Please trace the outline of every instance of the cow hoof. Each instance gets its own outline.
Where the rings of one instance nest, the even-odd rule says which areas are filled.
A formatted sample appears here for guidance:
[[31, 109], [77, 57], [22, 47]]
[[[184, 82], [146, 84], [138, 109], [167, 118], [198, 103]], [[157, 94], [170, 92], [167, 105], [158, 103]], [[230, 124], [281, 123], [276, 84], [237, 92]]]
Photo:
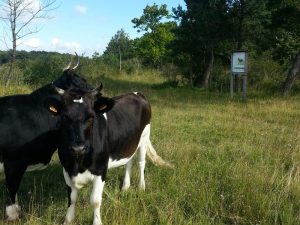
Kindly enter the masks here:
[[72, 222], [62, 221], [64, 222], [60, 225], [70, 225], [71, 223]]
[[5, 218], [4, 222], [7, 223], [17, 223], [21, 220], [19, 218], [15, 219], [7, 218]]
[[143, 183], [141, 184], [139, 184], [139, 189], [143, 191], [145, 191], [145, 184]]
[[19, 220], [19, 214], [21, 210], [21, 207], [19, 205], [15, 204], [11, 205], [6, 207], [6, 219], [4, 219], [8, 222], [13, 222]]
[[130, 187], [130, 183], [129, 185], [123, 184], [122, 189], [122, 191], [127, 191]]
[[91, 225], [102, 225], [102, 222], [95, 222]]

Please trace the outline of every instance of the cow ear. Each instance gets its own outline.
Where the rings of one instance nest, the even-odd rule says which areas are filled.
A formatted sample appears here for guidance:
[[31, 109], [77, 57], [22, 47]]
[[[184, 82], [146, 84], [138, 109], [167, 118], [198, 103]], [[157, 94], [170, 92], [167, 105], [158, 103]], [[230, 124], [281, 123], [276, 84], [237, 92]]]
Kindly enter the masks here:
[[44, 105], [47, 110], [54, 115], [58, 115], [60, 113], [61, 109], [61, 105], [57, 99], [49, 98], [45, 100]]
[[114, 100], [110, 98], [99, 96], [96, 100], [94, 105], [94, 109], [96, 113], [104, 113], [108, 111], [112, 108], [114, 104]]

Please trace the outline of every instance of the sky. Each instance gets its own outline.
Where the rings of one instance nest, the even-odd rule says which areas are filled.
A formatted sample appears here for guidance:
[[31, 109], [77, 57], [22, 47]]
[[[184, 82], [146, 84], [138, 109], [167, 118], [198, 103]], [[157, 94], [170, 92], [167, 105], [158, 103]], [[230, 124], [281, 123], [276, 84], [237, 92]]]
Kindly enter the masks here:
[[[143, 9], [148, 5], [158, 4], [156, 5], [166, 4], [170, 12], [173, 7], [177, 7], [178, 5], [185, 6], [184, 0], [94, 0], [56, 0], [58, 8], [50, 12], [52, 18], [48, 20], [36, 21], [32, 25], [39, 28], [39, 32], [26, 36], [18, 41], [18, 50], [35, 51], [41, 50], [50, 51], [54, 51], [64, 53], [72, 53], [76, 52], [90, 57], [94, 52], [103, 53], [110, 39], [116, 34], [119, 29], [124, 29], [131, 39], [141, 36], [133, 26], [131, 19], [140, 17], [143, 13]], [[6, 34], [10, 32], [9, 27], [0, 21], [1, 32], [0, 33], [0, 50], [8, 50], [7, 45], [11, 46]], [[40, 0], [24, 0], [36, 2]]]

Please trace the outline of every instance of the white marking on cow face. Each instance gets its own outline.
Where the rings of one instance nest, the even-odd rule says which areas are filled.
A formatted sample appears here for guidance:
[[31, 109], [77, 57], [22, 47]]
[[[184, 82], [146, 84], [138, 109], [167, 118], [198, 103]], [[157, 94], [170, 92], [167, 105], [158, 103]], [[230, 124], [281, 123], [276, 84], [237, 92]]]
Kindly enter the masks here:
[[29, 165], [26, 170], [26, 172], [28, 172], [38, 170], [42, 170], [48, 167], [49, 166], [42, 163], [40, 163], [33, 165]]
[[21, 209], [21, 208], [18, 204], [14, 204], [6, 207], [6, 212], [7, 220], [9, 221], [13, 221], [19, 218], [19, 213]]
[[100, 176], [95, 176], [95, 178], [93, 182], [93, 189], [90, 198], [91, 205], [92, 205], [94, 209], [94, 213], [93, 224], [97, 225], [101, 225], [102, 223], [101, 221], [100, 210], [102, 199], [102, 195], [105, 183], [105, 181], [102, 181], [102, 177]]
[[103, 115], [106, 120], [107, 120], [107, 114], [105, 112]]
[[89, 182], [94, 180], [95, 175], [91, 174], [91, 172], [87, 170], [83, 173], [78, 173], [76, 176], [72, 177], [72, 182], [75, 188], [79, 189], [81, 188]]
[[136, 95], [139, 93], [137, 92], [132, 92]]
[[81, 103], [82, 104], [83, 102], [83, 98], [82, 97], [79, 99], [74, 99], [73, 102], [76, 103]]
[[4, 164], [2, 163], [0, 163], [0, 173], [4, 172]]

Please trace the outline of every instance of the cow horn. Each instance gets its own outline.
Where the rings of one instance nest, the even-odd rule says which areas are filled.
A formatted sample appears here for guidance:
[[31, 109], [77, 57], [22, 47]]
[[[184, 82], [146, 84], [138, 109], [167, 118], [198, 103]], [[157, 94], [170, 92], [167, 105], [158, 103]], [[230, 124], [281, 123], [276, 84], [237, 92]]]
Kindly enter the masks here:
[[69, 69], [70, 69], [70, 68], [72, 64], [72, 58], [73, 57], [69, 56], [70, 61], [68, 65], [62, 70], [65, 71]]
[[64, 95], [65, 94], [65, 90], [62, 89], [54, 85], [53, 86], [53, 87], [59, 95]]
[[79, 57], [77, 53], [75, 51], [75, 54], [77, 58], [77, 64], [71, 69], [74, 70], [79, 66]]
[[95, 96], [96, 95], [101, 92], [101, 91], [103, 87], [102, 81], [101, 83], [100, 81], [100, 85], [96, 88], [90, 91], [91, 95]]

